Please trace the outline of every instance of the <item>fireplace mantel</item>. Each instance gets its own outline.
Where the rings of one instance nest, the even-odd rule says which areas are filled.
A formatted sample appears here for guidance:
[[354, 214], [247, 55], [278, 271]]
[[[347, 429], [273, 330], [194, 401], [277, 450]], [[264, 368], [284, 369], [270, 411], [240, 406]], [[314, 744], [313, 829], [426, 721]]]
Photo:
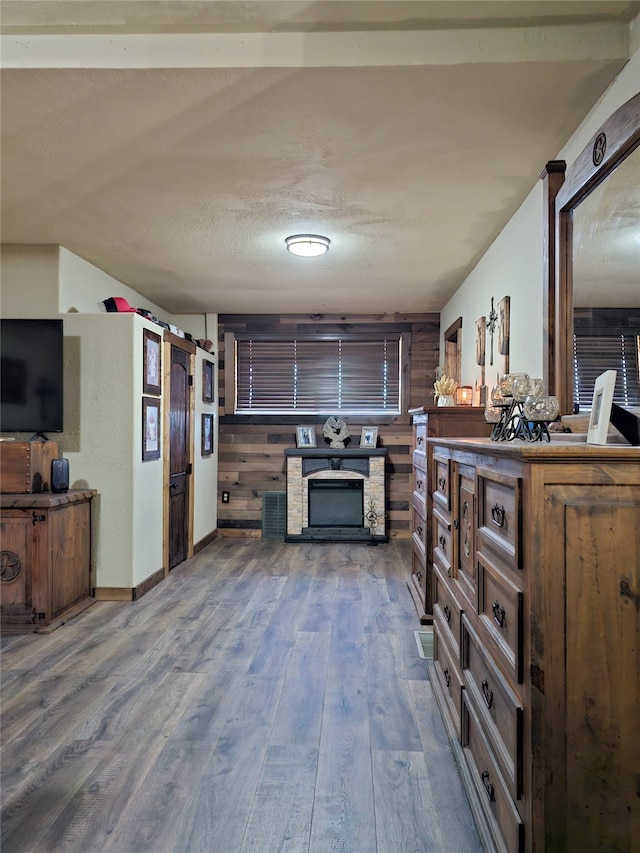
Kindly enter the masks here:
[[[387, 454], [387, 448], [370, 448], [350, 447], [337, 449], [326, 446], [315, 448], [288, 448], [284, 450], [287, 468], [287, 528], [286, 541], [361, 541], [365, 540], [388, 541], [385, 519], [385, 465]], [[360, 480], [363, 484], [364, 515], [362, 527], [313, 527], [309, 525], [309, 480]]]

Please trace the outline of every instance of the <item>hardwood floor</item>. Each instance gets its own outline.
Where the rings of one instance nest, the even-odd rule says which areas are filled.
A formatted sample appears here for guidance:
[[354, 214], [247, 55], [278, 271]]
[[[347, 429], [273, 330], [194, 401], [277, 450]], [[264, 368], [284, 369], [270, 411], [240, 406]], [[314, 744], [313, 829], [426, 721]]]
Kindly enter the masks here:
[[419, 853], [476, 853], [482, 850], [413, 633], [421, 627], [406, 584], [411, 544], [404, 540], [373, 547], [363, 544], [285, 544], [271, 540], [219, 538], [136, 603], [100, 602], [52, 634], [2, 637], [2, 853], [42, 853], [52, 851], [152, 853]]

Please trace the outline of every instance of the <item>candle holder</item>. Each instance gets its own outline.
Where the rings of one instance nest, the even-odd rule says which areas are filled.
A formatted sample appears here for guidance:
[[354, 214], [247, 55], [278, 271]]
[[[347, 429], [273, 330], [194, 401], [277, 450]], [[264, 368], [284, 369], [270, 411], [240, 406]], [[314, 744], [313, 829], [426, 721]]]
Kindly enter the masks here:
[[[515, 439], [532, 442], [551, 440], [547, 425], [557, 417], [559, 410], [559, 402], [555, 396], [545, 396], [541, 394], [528, 394], [523, 398], [524, 391], [532, 388], [539, 389], [541, 380], [532, 380], [525, 374], [509, 385], [496, 386], [491, 393], [494, 405], [485, 409], [485, 420], [489, 423], [494, 423], [490, 437], [493, 441], [511, 441]], [[515, 392], [515, 396], [509, 397], [505, 392]]]

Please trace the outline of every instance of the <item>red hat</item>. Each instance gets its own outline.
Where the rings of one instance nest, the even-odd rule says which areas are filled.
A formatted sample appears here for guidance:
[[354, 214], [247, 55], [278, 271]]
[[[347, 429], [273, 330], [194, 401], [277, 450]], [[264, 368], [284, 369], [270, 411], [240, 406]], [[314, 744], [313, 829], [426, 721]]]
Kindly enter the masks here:
[[100, 303], [108, 313], [136, 313], [137, 309], [130, 307], [129, 303], [122, 297], [111, 297]]

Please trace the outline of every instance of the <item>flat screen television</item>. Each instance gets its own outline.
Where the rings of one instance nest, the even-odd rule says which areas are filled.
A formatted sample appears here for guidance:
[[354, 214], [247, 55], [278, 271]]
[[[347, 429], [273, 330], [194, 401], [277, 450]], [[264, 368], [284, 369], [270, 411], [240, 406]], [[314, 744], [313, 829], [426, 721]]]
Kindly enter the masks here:
[[1, 319], [0, 324], [0, 432], [29, 432], [42, 435], [63, 430], [63, 321], [59, 319]]

